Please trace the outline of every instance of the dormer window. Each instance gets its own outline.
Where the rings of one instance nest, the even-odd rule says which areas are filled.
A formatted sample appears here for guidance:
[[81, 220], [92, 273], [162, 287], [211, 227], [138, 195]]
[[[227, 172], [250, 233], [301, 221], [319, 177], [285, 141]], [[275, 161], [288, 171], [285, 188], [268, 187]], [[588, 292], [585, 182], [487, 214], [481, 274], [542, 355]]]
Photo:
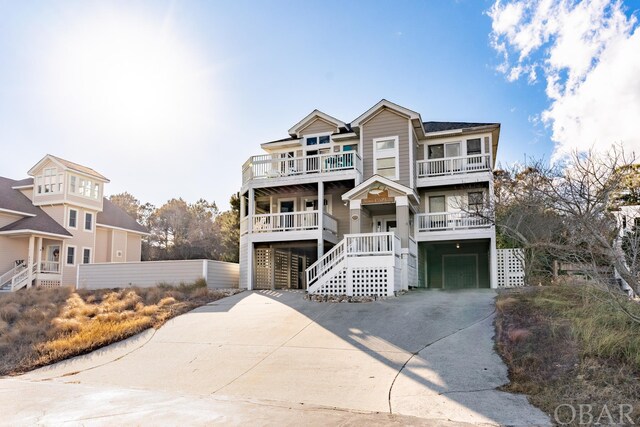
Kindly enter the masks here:
[[43, 170], [43, 174], [36, 177], [37, 189], [37, 194], [61, 193], [63, 186], [63, 174], [58, 174], [57, 169], [55, 168], [46, 168]]
[[308, 137], [306, 139], [306, 146], [315, 145], [329, 144], [331, 139], [330, 140], [330, 135], [324, 135], [320, 136], [316, 136]]
[[84, 197], [98, 200], [100, 197], [100, 187], [98, 183], [89, 179], [74, 176], [70, 176], [69, 183], [69, 193], [79, 195]]

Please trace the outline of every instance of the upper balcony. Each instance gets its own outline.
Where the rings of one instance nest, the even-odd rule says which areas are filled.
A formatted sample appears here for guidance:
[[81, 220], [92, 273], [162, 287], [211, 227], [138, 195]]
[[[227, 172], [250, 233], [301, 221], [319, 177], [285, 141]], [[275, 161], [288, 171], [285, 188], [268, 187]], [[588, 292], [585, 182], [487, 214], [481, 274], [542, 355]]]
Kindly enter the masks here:
[[[242, 235], [250, 233], [254, 234], [253, 241], [262, 240], [266, 241], [275, 240], [302, 240], [310, 238], [317, 238], [316, 234], [321, 231], [324, 239], [337, 244], [338, 228], [338, 220], [327, 212], [321, 213], [317, 211], [305, 211], [281, 213], [261, 214], [257, 214], [252, 217], [245, 217], [241, 219], [240, 226], [240, 234]], [[323, 220], [321, 225], [320, 220], [321, 214]]]
[[496, 232], [489, 212], [481, 212], [477, 214], [468, 212], [458, 211], [460, 212], [449, 212], [423, 213], [415, 215], [415, 234], [420, 241], [467, 239], [479, 237], [490, 237]]
[[362, 160], [359, 154], [353, 150], [347, 152], [307, 155], [296, 157], [281, 157], [281, 154], [268, 154], [249, 157], [243, 166], [243, 187], [250, 183], [260, 186], [283, 185], [294, 183], [312, 182], [321, 178], [349, 179], [362, 178]]
[[435, 186], [453, 184], [477, 182], [486, 181], [491, 179], [491, 161], [489, 153], [479, 155], [471, 155], [455, 157], [432, 159], [417, 161], [417, 183], [419, 187]]

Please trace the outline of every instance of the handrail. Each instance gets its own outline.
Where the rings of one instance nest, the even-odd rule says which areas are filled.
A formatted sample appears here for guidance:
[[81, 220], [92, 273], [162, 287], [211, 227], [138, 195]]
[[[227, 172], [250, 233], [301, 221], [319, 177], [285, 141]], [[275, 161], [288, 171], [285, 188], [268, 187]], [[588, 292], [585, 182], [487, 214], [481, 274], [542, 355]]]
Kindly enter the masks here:
[[26, 268], [15, 275], [13, 277], [11, 280], [11, 292], [15, 291], [23, 287], [24, 284], [28, 281], [30, 276], [36, 275], [38, 268], [38, 263], [33, 263], [30, 268]]
[[319, 224], [318, 217], [318, 210], [314, 211], [306, 211], [279, 213], [263, 214], [255, 214], [252, 218], [252, 232], [258, 233], [261, 232], [286, 231], [317, 229]]
[[331, 250], [325, 254], [309, 267], [306, 269], [307, 283], [307, 288], [322, 277], [328, 272], [337, 264], [344, 259], [344, 255], [345, 239], [343, 239], [335, 246]]
[[40, 266], [38, 272], [41, 273], [58, 273], [60, 270], [60, 262], [56, 261], [41, 261]]
[[24, 264], [25, 263], [21, 263], [16, 265], [8, 271], [1, 275], [0, 278], [0, 287], [7, 285], [18, 272], [26, 268]]

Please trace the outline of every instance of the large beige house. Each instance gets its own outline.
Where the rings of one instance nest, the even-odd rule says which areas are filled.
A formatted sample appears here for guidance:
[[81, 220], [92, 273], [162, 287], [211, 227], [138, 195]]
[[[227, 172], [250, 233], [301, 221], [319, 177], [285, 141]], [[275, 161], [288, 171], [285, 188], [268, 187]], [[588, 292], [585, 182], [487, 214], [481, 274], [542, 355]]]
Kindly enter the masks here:
[[251, 289], [297, 288], [307, 289], [309, 293], [363, 295], [391, 295], [409, 287], [442, 288], [488, 288], [497, 286], [498, 269], [495, 230], [488, 208], [493, 198], [493, 174], [500, 131], [499, 123], [424, 122], [419, 113], [386, 100], [382, 100], [349, 123], [316, 110], [291, 127], [286, 138], [261, 144], [265, 154], [250, 157], [243, 165], [241, 199], [240, 286]]
[[141, 237], [148, 231], [122, 210], [103, 197], [105, 184], [110, 180], [92, 169], [51, 155], [47, 155], [28, 171], [29, 179], [17, 180], [0, 177], [0, 291], [13, 291], [34, 285], [51, 287], [76, 284], [78, 264], [141, 261]]

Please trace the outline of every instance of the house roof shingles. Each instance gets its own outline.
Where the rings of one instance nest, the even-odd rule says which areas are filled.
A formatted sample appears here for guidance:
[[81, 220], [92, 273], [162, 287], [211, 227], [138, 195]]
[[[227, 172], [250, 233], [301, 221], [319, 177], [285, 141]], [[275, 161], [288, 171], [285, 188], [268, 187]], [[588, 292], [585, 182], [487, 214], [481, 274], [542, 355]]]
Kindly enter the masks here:
[[0, 209], [24, 213], [26, 217], [0, 228], [0, 232], [11, 231], [31, 230], [46, 233], [67, 236], [72, 236], [68, 231], [48, 215], [40, 208], [32, 204], [31, 200], [19, 191], [11, 188], [26, 180], [17, 181], [4, 177], [0, 177]]
[[48, 155], [66, 167], [74, 171], [98, 178], [102, 180], [109, 181], [108, 179], [99, 173], [94, 170], [90, 168], [70, 161], [52, 155]]
[[97, 218], [97, 224], [125, 229], [142, 233], [148, 233], [148, 230], [134, 219], [118, 206], [114, 204], [106, 198], [103, 199], [103, 211], [98, 213]]
[[500, 124], [496, 123], [481, 123], [459, 122], [444, 122], [428, 121], [423, 123], [426, 133], [440, 132], [445, 131], [455, 130], [459, 130], [478, 127], [489, 126], [496, 126]]

